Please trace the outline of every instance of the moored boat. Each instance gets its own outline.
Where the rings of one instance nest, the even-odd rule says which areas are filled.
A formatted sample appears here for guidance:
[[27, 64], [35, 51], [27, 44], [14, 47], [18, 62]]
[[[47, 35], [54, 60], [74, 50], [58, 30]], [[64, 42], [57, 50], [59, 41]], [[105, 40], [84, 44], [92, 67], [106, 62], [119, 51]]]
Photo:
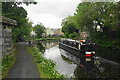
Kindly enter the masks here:
[[76, 41], [78, 40], [66, 39], [61, 39], [59, 42], [59, 48], [60, 48], [72, 54], [72, 55], [76, 55], [74, 56], [78, 57], [82, 59], [83, 57], [83, 59], [88, 58], [87, 60], [89, 61], [89, 59], [90, 59], [94, 58], [92, 57], [95, 56], [94, 44], [92, 43], [86, 43], [86, 41], [84, 40]]

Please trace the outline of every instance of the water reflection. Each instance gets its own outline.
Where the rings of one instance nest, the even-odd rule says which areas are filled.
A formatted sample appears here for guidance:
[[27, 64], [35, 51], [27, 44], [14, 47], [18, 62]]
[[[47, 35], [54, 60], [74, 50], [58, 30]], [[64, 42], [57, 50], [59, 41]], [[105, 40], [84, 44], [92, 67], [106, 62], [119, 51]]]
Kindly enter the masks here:
[[46, 51], [45, 50], [45, 48], [41, 42], [37, 42], [36, 45], [38, 49], [42, 52]]
[[47, 41], [41, 42], [43, 46], [47, 49], [49, 49], [57, 45], [58, 45], [58, 40], [54, 41]]
[[61, 49], [60, 48], [61, 55], [66, 57], [67, 58], [71, 60], [75, 63], [77, 64], [77, 66], [74, 72], [75, 77], [78, 78], [87, 78], [88, 77], [88, 73], [91, 71], [93, 71], [91, 70], [95, 67], [94, 63], [94, 60], [93, 59], [89, 60], [91, 59], [87, 60], [86, 59], [88, 58], [81, 59], [77, 56], [72, 55], [72, 54]]
[[41, 52], [45, 52], [45, 49], [49, 49], [57, 45], [58, 45], [58, 41], [57, 40], [55, 41], [40, 41], [36, 43], [37, 49], [38, 47]]
[[120, 63], [120, 57], [119, 59], [120, 55], [120, 51], [118, 50], [114, 50], [109, 48], [101, 47], [95, 47], [95, 49], [96, 55], [106, 59], [114, 61]]
[[74, 69], [76, 68], [76, 64], [73, 64], [75, 63], [70, 64], [62, 59], [58, 46], [55, 46], [49, 49], [46, 49], [43, 56], [48, 59], [51, 59], [52, 60], [57, 64], [56, 69], [60, 74], [63, 74], [68, 76], [66, 77], [70, 77], [74, 75]]
[[81, 59], [77, 56], [72, 55], [72, 54], [61, 49], [60, 48], [61, 54], [61, 55], [66, 57], [68, 58], [77, 64], [76, 68], [74, 72], [75, 78], [120, 78], [120, 74], [119, 76], [120, 72], [120, 65], [118, 64], [114, 64], [114, 63], [110, 61], [105, 61], [104, 59], [104, 62], [101, 62], [100, 58], [98, 58], [92, 59], [88, 61], [87, 59], [87, 62], [85, 57], [85, 59]]
[[[102, 67], [100, 62], [99, 61], [93, 62], [96, 60], [94, 60], [91, 62], [92, 61], [84, 63], [82, 66], [77, 66], [75, 72], [75, 77], [78, 78], [102, 78], [98, 76], [101, 74], [100, 73], [104, 72], [104, 68]], [[94, 63], [95, 63], [95, 64], [94, 65]], [[82, 74], [82, 75], [81, 76], [81, 74]]]
[[[58, 45], [58, 41], [46, 41], [48, 42], [43, 42], [37, 43], [38, 48], [42, 51], [44, 52], [43, 56], [48, 59], [51, 59], [52, 60], [57, 64], [56, 69], [60, 74], [68, 75], [67, 76], [68, 78], [72, 77], [79, 78], [120, 78], [120, 66], [119, 64], [115, 64], [112, 62], [108, 60], [108, 61], [104, 59], [99, 57], [98, 59], [97, 57], [94, 59], [87, 59], [89, 58], [80, 59], [79, 56], [75, 56], [70, 53], [67, 52], [61, 49], [59, 49]], [[99, 53], [101, 53], [101, 56], [102, 55], [109, 54], [105, 51], [103, 51], [104, 49], [100, 49], [98, 50], [96, 49], [97, 50], [96, 54]], [[100, 50], [101, 50], [101, 51], [103, 52], [102, 53], [99, 51]]]

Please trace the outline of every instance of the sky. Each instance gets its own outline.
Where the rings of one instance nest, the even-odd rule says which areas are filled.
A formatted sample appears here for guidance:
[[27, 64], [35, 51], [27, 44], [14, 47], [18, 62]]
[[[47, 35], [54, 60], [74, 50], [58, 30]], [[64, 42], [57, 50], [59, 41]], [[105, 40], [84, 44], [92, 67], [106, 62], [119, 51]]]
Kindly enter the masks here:
[[33, 22], [33, 26], [39, 23], [42, 23], [47, 29], [47, 27], [52, 28], [61, 28], [62, 19], [71, 15], [71, 16], [76, 12], [75, 10], [77, 9], [77, 5], [82, 1], [78, 0], [36, 0], [37, 2], [37, 4], [36, 5], [32, 4], [31, 4], [28, 6], [27, 6], [23, 4], [22, 6], [26, 9], [28, 13], [28, 18], [31, 19], [29, 20]]

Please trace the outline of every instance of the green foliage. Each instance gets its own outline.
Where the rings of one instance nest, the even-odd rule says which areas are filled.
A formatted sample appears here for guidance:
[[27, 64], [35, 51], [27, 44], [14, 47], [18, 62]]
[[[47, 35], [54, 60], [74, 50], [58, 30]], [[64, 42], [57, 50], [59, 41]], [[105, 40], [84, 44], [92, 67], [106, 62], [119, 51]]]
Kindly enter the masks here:
[[[77, 10], [76, 10], [77, 14], [74, 15], [74, 21], [76, 25], [81, 31], [86, 29], [86, 27], [89, 27], [90, 25], [92, 25], [93, 22], [92, 22], [92, 19], [90, 18], [90, 14], [94, 12], [91, 12], [92, 10], [91, 10], [91, 5], [93, 4], [88, 2], [83, 2], [78, 5]], [[89, 13], [90, 12], [90, 13]]]
[[42, 34], [45, 33], [45, 28], [41, 23], [36, 25], [35, 25], [33, 29], [36, 34], [37, 38], [42, 38]]
[[2, 78], [4, 78], [7, 74], [10, 68], [11, 68], [15, 61], [15, 49], [13, 49], [11, 54], [7, 55], [5, 55], [2, 59]]
[[[84, 31], [91, 34], [88, 35], [90, 35], [90, 39], [95, 42], [97, 43], [95, 44], [106, 47], [110, 47], [110, 46], [114, 45], [119, 48], [120, 44], [120, 29], [119, 25], [120, 27], [119, 21], [120, 23], [120, 18], [118, 18], [120, 15], [120, 5], [119, 7], [120, 1], [118, 2], [93, 2], [95, 3], [91, 2], [82, 2], [77, 6], [76, 13], [75, 12], [74, 16], [70, 16], [64, 19], [63, 18], [62, 25], [62, 32], [64, 33], [63, 37], [68, 38], [74, 39], [78, 36], [79, 36], [77, 31], [75, 30], [79, 29], [82, 33]], [[99, 25], [99, 30], [98, 28]]]
[[[77, 25], [75, 26], [81, 30], [79, 31], [86, 31], [90, 33], [90, 39], [94, 41], [99, 45], [101, 46], [108, 47], [114, 45], [118, 46], [119, 45], [120, 47], [118, 39], [120, 35], [120, 30], [119, 26], [120, 26], [118, 23], [120, 22], [120, 19], [118, 19], [119, 14], [120, 15], [119, 11], [120, 11], [119, 7], [120, 8], [119, 4], [120, 2], [114, 2], [116, 3], [110, 2], [97, 2], [93, 3], [87, 2], [84, 2], [80, 3], [77, 7], [76, 13], [77, 12], [74, 16], [74, 23]], [[100, 30], [98, 30], [98, 24], [100, 28]]]
[[[31, 32], [32, 22], [29, 22], [28, 23], [29, 19], [27, 19], [27, 11], [22, 7], [18, 5], [22, 4], [22, 2], [2, 2], [2, 16], [6, 16], [5, 17], [13, 19], [17, 21], [17, 26], [16, 27], [12, 27], [13, 37], [14, 41], [22, 39], [20, 38], [22, 37], [29, 37]], [[25, 4], [27, 4], [27, 5], [31, 3], [27, 2], [29, 3], [26, 2]], [[35, 4], [37, 3], [32, 3]]]
[[74, 32], [70, 34], [69, 37], [69, 38], [73, 39], [75, 39], [80, 35], [78, 33]]
[[[40, 76], [40, 78], [66, 78], [64, 76], [59, 74], [55, 69], [56, 64], [54, 63], [53, 62], [53, 61], [49, 59], [49, 60], [44, 58], [42, 55], [42, 51], [41, 53], [38, 48], [34, 48], [28, 47], [27, 49], [34, 57], [36, 65], [37, 64], [39, 72], [40, 72]], [[41, 75], [45, 75], [43, 76], [41, 76]]]
[[[64, 19], [63, 18], [62, 25], [62, 31], [64, 34], [64, 36], [62, 37], [69, 38], [75, 38], [79, 36], [78, 33], [79, 33], [77, 28], [76, 27], [76, 26], [73, 21], [73, 17], [71, 16], [68, 17]], [[75, 35], [74, 36], [74, 34], [75, 34]]]

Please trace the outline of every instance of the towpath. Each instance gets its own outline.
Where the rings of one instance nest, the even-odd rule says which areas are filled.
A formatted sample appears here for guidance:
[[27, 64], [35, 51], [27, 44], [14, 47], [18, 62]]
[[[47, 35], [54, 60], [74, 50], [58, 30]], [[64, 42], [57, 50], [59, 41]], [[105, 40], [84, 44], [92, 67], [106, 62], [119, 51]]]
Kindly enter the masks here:
[[6, 78], [39, 78], [40, 77], [39, 73], [37, 69], [37, 67], [35, 63], [32, 61], [34, 60], [31, 54], [29, 54], [26, 48], [27, 47], [26, 42], [20, 42], [16, 44], [16, 50], [17, 48], [16, 57], [16, 61], [14, 65], [10, 71], [9, 72]]

